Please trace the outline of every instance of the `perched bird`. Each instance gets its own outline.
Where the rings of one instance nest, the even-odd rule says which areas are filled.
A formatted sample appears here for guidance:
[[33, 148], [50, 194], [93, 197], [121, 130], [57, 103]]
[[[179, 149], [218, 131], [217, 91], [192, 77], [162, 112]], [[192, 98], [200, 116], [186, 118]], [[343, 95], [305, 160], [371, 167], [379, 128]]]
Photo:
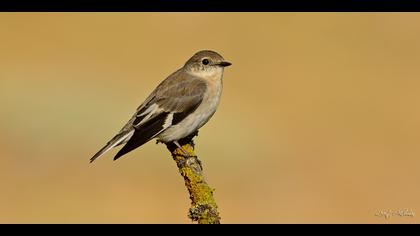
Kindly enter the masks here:
[[113, 148], [120, 145], [125, 144], [123, 148], [115, 155], [114, 160], [144, 144], [154, 138], [164, 143], [168, 143], [172, 142], [187, 154], [178, 143], [179, 140], [195, 132], [205, 124], [210, 119], [217, 109], [220, 99], [222, 91], [222, 83], [224, 67], [231, 66], [230, 62], [225, 61], [221, 55], [213, 51], [208, 50], [204, 50], [196, 53], [186, 62], [184, 66], [172, 74], [159, 84], [155, 89], [137, 109], [135, 113], [125, 126], [100, 150], [89, 160], [92, 162]]

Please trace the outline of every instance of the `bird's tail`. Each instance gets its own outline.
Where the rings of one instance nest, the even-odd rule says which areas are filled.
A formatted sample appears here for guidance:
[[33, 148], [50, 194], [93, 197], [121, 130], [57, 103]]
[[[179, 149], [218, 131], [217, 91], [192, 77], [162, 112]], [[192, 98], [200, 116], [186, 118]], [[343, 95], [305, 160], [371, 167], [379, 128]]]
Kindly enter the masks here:
[[118, 134], [113, 138], [101, 149], [90, 159], [90, 163], [94, 162], [93, 161], [101, 156], [113, 148], [119, 145], [126, 143], [131, 137], [134, 133], [134, 130], [129, 130], [131, 131], [128, 131], [121, 133]]

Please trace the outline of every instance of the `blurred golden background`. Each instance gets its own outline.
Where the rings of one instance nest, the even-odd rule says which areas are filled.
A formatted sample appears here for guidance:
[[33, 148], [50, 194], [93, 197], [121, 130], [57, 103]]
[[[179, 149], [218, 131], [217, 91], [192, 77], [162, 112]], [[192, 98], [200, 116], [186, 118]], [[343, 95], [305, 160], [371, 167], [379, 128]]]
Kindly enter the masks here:
[[89, 165], [89, 158], [121, 128], [139, 105], [159, 82], [182, 65], [195, 52], [202, 49], [216, 50], [234, 65], [225, 70], [223, 97], [218, 111], [196, 138], [196, 150], [202, 161], [208, 182], [214, 188], [223, 223], [420, 223], [419, 217], [395, 216], [386, 219], [374, 215], [381, 211], [407, 209], [420, 214], [420, 23], [420, 14], [400, 13], [0, 13], [0, 158], [0, 223], [190, 223], [187, 214], [190, 202], [182, 179], [165, 146], [151, 142], [125, 156], [116, 162], [112, 161], [117, 149]]

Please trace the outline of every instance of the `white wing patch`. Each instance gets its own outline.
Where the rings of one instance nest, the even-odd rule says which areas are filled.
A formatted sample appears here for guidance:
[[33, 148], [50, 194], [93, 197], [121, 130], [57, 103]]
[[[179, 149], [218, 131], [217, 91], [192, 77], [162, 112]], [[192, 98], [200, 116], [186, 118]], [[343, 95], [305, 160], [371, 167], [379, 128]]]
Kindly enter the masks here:
[[163, 129], [166, 129], [172, 125], [172, 124], [174, 113], [169, 113], [171, 114], [167, 114], [169, 115], [167, 116], [163, 125]]
[[164, 111], [162, 108], [160, 108], [158, 104], [154, 104], [150, 106], [145, 110], [145, 111], [140, 114], [136, 115], [137, 117], [146, 116], [137, 124], [134, 125], [137, 126], [138, 126], [148, 121], [151, 117]]

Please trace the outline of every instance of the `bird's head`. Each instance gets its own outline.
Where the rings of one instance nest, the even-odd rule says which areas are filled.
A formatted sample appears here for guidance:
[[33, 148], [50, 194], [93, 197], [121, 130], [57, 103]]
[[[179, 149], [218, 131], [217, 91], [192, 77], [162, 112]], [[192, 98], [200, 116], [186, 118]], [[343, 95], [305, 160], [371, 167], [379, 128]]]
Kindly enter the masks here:
[[216, 52], [209, 50], [204, 50], [196, 53], [185, 63], [184, 68], [186, 70], [190, 73], [199, 76], [199, 77], [216, 75], [223, 72], [224, 67], [230, 66], [232, 64], [225, 60], [221, 55]]

